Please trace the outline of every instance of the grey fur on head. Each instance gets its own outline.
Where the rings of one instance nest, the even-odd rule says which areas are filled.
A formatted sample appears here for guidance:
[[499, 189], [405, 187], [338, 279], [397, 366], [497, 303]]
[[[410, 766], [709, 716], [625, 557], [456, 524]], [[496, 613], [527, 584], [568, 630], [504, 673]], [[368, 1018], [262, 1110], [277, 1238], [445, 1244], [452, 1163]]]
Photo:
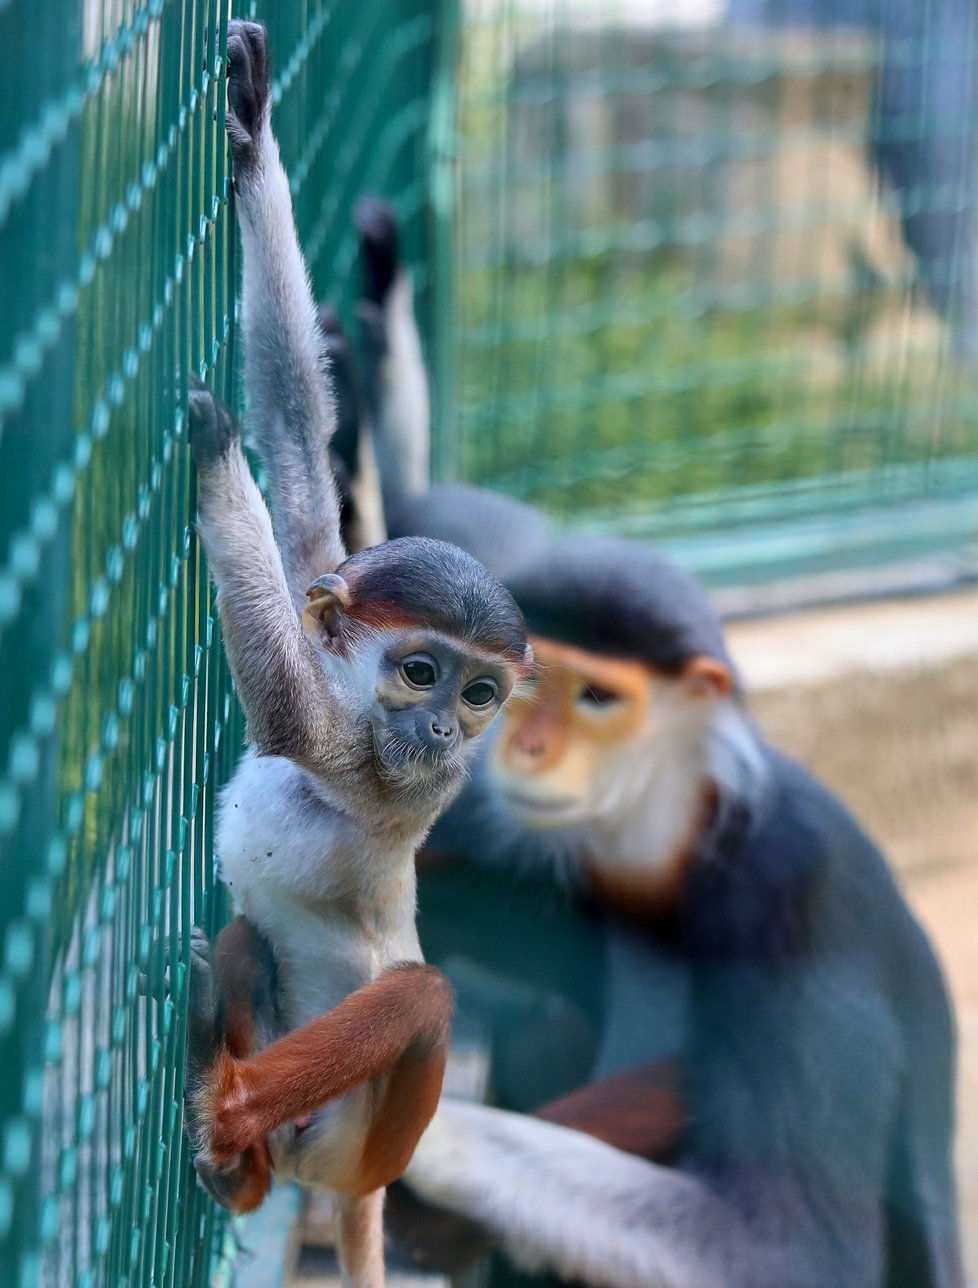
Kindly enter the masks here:
[[431, 628], [501, 653], [519, 663], [525, 656], [526, 631], [522, 613], [503, 584], [472, 556], [455, 545], [425, 537], [401, 537], [351, 555], [337, 570], [349, 581], [357, 605], [354, 612], [363, 617], [366, 604], [378, 604], [415, 619]]

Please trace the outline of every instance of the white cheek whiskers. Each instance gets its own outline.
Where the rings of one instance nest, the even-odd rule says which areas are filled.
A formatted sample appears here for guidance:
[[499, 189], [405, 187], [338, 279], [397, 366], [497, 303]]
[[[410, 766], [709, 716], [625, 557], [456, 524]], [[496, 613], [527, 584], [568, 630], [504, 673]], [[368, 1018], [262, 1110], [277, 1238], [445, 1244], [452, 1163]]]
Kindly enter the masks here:
[[534, 673], [518, 677], [502, 705], [503, 710], [513, 700], [535, 704], [539, 704], [540, 698], [538, 683], [542, 668], [538, 667]]

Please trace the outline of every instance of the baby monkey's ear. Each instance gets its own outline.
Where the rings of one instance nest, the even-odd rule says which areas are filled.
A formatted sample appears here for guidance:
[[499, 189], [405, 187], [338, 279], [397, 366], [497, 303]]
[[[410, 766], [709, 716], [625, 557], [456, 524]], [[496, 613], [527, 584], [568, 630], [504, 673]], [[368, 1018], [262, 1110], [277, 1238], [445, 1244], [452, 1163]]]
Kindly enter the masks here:
[[330, 648], [340, 629], [340, 622], [343, 612], [350, 606], [352, 595], [348, 584], [342, 576], [336, 573], [330, 573], [316, 579], [306, 591], [307, 602], [302, 615], [302, 623], [304, 632], [317, 648]]

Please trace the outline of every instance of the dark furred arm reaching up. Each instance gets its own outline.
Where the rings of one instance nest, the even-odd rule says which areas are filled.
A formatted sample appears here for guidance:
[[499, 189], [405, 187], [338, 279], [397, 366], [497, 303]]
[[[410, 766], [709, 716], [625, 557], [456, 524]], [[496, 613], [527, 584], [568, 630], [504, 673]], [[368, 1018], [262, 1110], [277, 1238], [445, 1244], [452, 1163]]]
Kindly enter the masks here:
[[397, 225], [390, 207], [376, 198], [362, 198], [356, 212], [364, 274], [363, 293], [359, 306], [364, 390], [372, 422], [385, 509], [403, 498], [425, 495], [430, 485], [430, 391], [414, 309], [412, 280], [400, 257]]
[[243, 252], [241, 304], [248, 426], [268, 471], [275, 530], [292, 599], [301, 613], [306, 589], [315, 578], [334, 570], [346, 555], [340, 535], [339, 506], [327, 448], [336, 423], [333, 393], [328, 379], [316, 309], [295, 230], [289, 186], [270, 123], [271, 98], [265, 30], [256, 23], [232, 21], [228, 36], [229, 81], [228, 133], [232, 152], [236, 202]]

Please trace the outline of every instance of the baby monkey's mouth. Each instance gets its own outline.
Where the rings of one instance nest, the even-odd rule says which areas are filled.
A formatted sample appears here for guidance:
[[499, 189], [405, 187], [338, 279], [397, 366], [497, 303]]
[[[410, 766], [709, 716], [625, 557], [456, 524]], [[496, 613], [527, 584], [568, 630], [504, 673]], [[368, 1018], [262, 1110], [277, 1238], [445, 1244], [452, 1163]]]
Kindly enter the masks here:
[[461, 769], [464, 763], [454, 747], [424, 746], [420, 743], [411, 742], [388, 729], [375, 744], [380, 764], [393, 769], [429, 769], [441, 774], [456, 765]]
[[386, 781], [410, 785], [436, 780], [447, 781], [465, 773], [465, 761], [455, 748], [440, 749], [409, 742], [400, 735], [388, 730], [379, 739], [375, 737], [375, 754], [381, 775]]

